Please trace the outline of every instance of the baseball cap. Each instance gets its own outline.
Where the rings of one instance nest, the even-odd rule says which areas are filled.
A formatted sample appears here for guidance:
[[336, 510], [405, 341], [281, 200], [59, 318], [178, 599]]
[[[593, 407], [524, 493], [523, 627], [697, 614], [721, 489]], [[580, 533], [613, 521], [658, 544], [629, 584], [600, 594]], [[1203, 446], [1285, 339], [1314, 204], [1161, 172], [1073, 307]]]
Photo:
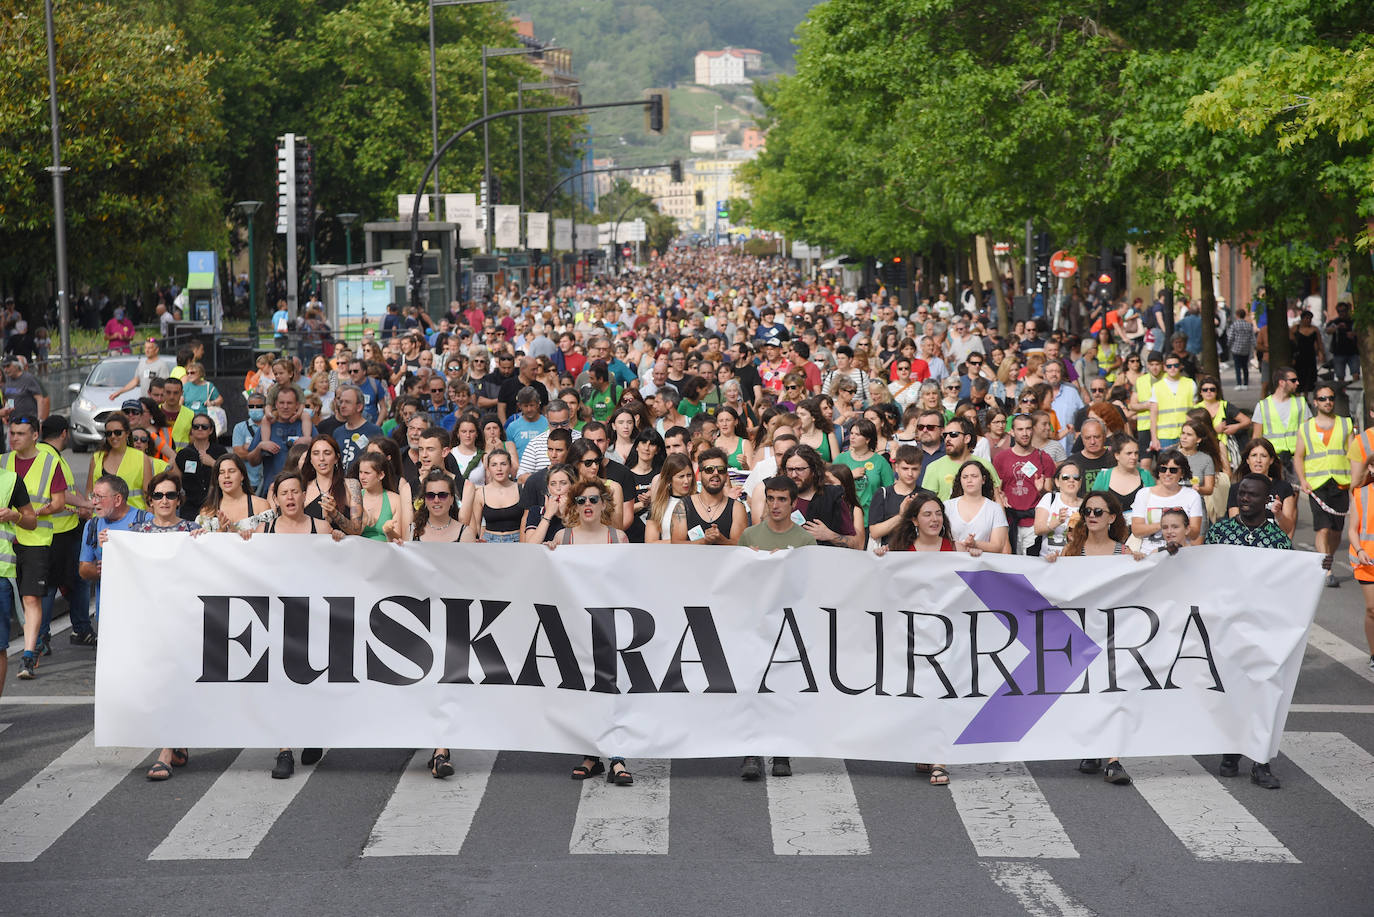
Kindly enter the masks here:
[[137, 399], [129, 399], [122, 402], [121, 407], [121, 411], [133, 411], [139, 413], [144, 412], [144, 407], [141, 401]]

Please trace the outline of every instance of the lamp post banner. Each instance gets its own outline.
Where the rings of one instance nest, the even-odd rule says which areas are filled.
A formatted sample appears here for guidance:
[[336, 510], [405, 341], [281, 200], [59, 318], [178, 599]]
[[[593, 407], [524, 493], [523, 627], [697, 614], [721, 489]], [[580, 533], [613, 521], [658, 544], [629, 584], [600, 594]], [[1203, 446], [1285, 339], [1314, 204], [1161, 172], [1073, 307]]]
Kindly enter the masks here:
[[466, 249], [479, 248], [481, 239], [478, 224], [479, 209], [477, 194], [443, 194], [446, 220], [459, 226], [459, 247]]
[[526, 214], [527, 223], [526, 230], [527, 247], [532, 250], [544, 250], [548, 249], [549, 233], [549, 214], [542, 212], [532, 212]]
[[663, 545], [585, 546], [392, 544], [291, 535], [146, 535], [111, 531], [104, 553], [95, 719], [96, 745], [167, 747], [449, 747], [664, 757], [708, 757], [759, 754], [956, 763], [1234, 752], [1265, 762], [1276, 754], [1324, 577], [1316, 555], [1224, 546], [1188, 547], [1175, 556], [1037, 559], [960, 554], [875, 554], [818, 547], [776, 552]]
[[520, 228], [520, 209], [518, 205], [496, 205], [492, 208], [494, 213], [494, 220], [495, 244], [497, 248], [512, 249], [521, 247]]
[[553, 223], [554, 230], [553, 249], [560, 251], [571, 251], [573, 247], [573, 220], [565, 218], [554, 218]]

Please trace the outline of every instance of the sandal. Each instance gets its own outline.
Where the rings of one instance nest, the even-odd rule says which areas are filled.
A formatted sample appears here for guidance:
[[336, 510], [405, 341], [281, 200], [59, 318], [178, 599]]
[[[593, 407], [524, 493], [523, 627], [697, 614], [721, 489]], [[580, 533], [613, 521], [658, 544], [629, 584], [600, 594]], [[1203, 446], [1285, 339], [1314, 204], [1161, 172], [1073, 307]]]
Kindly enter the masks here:
[[914, 766], [915, 772], [921, 774], [930, 774], [933, 768], [933, 765], [928, 763], [915, 763]]
[[949, 773], [945, 767], [938, 765], [933, 765], [930, 771], [930, 784], [937, 786], [945, 786], [949, 784]]
[[454, 775], [455, 771], [450, 762], [450, 755], [447, 753], [442, 753], [436, 752], [431, 758], [428, 765], [433, 777], [440, 779]]
[[164, 762], [158, 761], [151, 766], [146, 775], [148, 780], [156, 782], [163, 781], [171, 778], [173, 775], [171, 768]]
[[583, 763], [574, 768], [571, 775], [571, 779], [578, 780], [585, 780], [591, 777], [599, 775], [605, 771], [605, 764], [598, 758], [588, 757], [584, 759]]
[[607, 774], [607, 782], [619, 786], [628, 786], [633, 785], [634, 779], [632, 774], [627, 768], [623, 760], [616, 759], [611, 762], [611, 769]]
[[185, 767], [189, 762], [189, 758], [188, 749], [182, 748], [180, 749], [172, 749], [172, 759], [171, 763], [172, 767]]

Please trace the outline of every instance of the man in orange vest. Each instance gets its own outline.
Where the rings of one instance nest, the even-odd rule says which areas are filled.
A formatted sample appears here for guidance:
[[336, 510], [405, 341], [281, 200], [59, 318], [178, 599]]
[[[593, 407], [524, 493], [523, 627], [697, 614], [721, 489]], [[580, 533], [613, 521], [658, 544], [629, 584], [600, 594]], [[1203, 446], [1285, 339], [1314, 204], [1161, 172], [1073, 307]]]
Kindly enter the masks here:
[[1364, 624], [1365, 635], [1371, 655], [1369, 665], [1374, 671], [1374, 482], [1354, 489], [1351, 495], [1351, 506], [1347, 521], [1350, 560], [1356, 581], [1361, 584], [1366, 610]]

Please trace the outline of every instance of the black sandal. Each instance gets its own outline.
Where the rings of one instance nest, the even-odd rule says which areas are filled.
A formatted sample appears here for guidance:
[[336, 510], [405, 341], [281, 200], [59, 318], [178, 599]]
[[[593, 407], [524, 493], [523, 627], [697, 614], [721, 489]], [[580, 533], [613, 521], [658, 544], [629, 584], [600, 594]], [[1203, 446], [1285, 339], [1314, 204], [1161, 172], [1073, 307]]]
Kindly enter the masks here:
[[172, 759], [171, 763], [172, 767], [185, 767], [189, 762], [189, 757], [188, 748], [172, 749]]
[[628, 786], [633, 785], [634, 779], [632, 774], [626, 766], [624, 761], [620, 759], [613, 759], [611, 763], [611, 768], [607, 775], [607, 782], [619, 786]]
[[433, 777], [440, 779], [451, 776], [456, 772], [450, 762], [450, 755], [447, 753], [440, 753], [436, 751], [432, 756], [428, 765]]
[[[574, 768], [571, 774], [571, 779], [578, 780], [585, 780], [589, 778], [605, 772], [605, 765], [599, 758], [587, 757], [583, 763]], [[585, 762], [593, 762], [590, 766]]]
[[173, 775], [171, 768], [164, 762], [158, 761], [151, 766], [146, 775], [148, 780], [156, 782], [164, 781], [171, 778]]

